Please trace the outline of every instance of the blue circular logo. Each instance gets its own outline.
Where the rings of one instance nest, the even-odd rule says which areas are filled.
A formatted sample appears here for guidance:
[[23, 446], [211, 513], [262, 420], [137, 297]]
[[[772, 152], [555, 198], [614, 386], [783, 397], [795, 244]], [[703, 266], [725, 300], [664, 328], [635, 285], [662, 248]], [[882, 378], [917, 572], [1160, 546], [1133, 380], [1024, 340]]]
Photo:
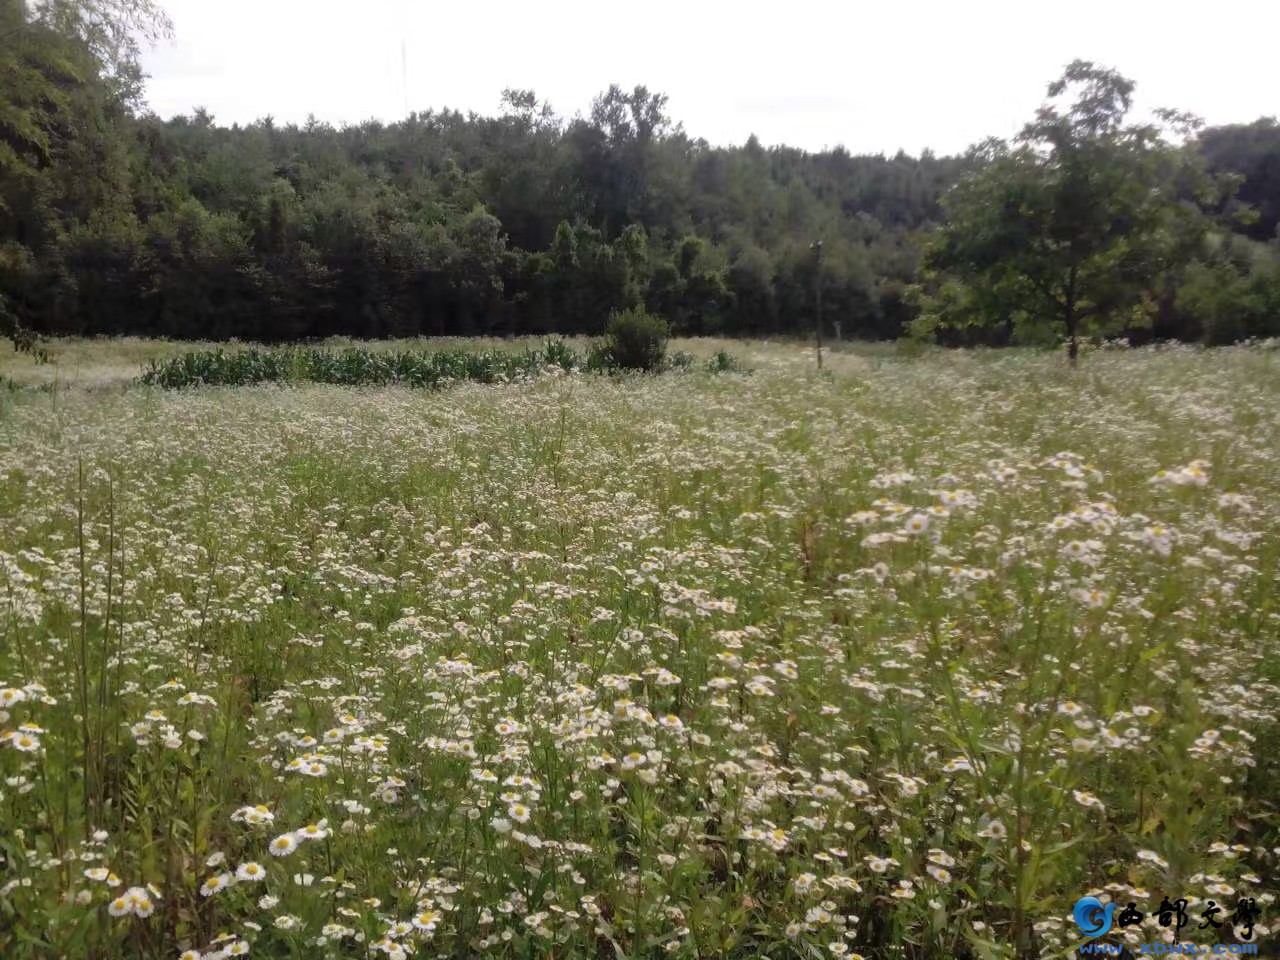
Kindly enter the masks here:
[[1077, 901], [1073, 910], [1073, 918], [1083, 934], [1090, 938], [1098, 937], [1106, 934], [1111, 927], [1112, 915], [1116, 905], [1111, 903], [1104, 906], [1098, 898], [1086, 895]]

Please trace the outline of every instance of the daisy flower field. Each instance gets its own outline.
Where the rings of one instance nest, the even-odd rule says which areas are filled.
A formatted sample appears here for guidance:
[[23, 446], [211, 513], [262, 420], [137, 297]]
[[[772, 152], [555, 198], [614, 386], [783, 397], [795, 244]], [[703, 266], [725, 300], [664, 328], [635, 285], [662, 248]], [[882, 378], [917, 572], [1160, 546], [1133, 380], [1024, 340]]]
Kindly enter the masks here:
[[[803, 344], [734, 345], [750, 372], [620, 376], [565, 374], [436, 390], [300, 385], [166, 391], [103, 375], [0, 392], [0, 957], [577, 958], [1065, 958], [1085, 942], [1071, 909], [1086, 894], [1145, 916], [1115, 933], [1130, 946], [1174, 937], [1158, 920], [1161, 898], [1185, 898], [1194, 920], [1183, 939], [1275, 950], [1280, 927], [1280, 353], [1264, 346], [1097, 351], [1071, 372], [1059, 357], [1026, 351], [833, 351], [821, 374]], [[1221, 927], [1194, 929], [1210, 899], [1223, 907]], [[1253, 927], [1227, 919], [1242, 899], [1257, 905]]]

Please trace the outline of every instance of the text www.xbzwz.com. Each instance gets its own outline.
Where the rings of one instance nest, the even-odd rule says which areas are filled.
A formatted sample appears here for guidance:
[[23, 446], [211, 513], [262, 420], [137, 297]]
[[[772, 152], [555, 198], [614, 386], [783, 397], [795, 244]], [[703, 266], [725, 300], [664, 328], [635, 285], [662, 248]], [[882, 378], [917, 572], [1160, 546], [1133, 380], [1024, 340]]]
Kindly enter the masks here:
[[1258, 955], [1258, 945], [1253, 943], [1240, 944], [1148, 943], [1139, 944], [1134, 948], [1128, 948], [1122, 945], [1096, 942], [1080, 944], [1079, 953], [1089, 955], [1119, 955], [1126, 950], [1135, 955], [1178, 954]]

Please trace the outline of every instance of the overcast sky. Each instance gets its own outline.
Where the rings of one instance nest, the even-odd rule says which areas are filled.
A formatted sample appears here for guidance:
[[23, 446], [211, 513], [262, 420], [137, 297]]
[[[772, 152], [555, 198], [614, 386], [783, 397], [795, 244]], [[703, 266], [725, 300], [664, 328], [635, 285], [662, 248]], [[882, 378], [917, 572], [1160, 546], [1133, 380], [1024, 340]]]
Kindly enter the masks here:
[[175, 38], [147, 55], [150, 106], [163, 117], [205, 106], [219, 123], [250, 122], [270, 113], [278, 122], [303, 122], [309, 113], [334, 124], [401, 119], [408, 110], [450, 108], [494, 114], [504, 87], [532, 88], [565, 118], [588, 110], [593, 96], [615, 82], [627, 88], [639, 83], [669, 95], [669, 114], [690, 133], [716, 144], [741, 143], [753, 132], [766, 144], [786, 143], [815, 150], [842, 144], [852, 152], [956, 152], [989, 135], [1012, 136], [1031, 116], [1049, 82], [1076, 56], [1113, 66], [1137, 82], [1139, 108], [1169, 106], [1195, 112], [1214, 125], [1280, 114], [1280, 85], [1276, 71], [1280, 15], [1278, 0], [1164, 0], [944, 0], [801, 0], [727, 3], [711, 0], [485, 2], [481, 0], [160, 0], [175, 22]]

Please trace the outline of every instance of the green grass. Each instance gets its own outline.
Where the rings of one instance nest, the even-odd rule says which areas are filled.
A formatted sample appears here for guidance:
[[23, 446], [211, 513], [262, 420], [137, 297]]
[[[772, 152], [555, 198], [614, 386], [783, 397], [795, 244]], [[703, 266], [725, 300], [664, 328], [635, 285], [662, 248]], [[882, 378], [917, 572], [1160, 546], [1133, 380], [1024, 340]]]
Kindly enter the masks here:
[[[1280, 557], [1280, 354], [1261, 348], [1168, 348], [1091, 354], [1074, 374], [1055, 356], [1025, 352], [835, 352], [820, 375], [805, 344], [729, 344], [753, 375], [710, 376], [703, 365], [724, 343], [674, 343], [700, 360], [687, 376], [606, 378], [574, 374], [424, 391], [324, 384], [173, 392], [128, 385], [143, 361], [181, 353], [181, 345], [53, 345], [121, 378], [71, 377], [56, 389], [0, 391], [0, 690], [9, 689], [0, 759], [0, 957], [174, 957], [187, 948], [217, 957], [246, 945], [256, 957], [721, 957], [1063, 957], [1080, 942], [1070, 909], [1087, 892], [1138, 903], [1149, 923], [1132, 937], [1159, 939], [1152, 915], [1163, 896], [1193, 898], [1187, 941], [1231, 940], [1195, 928], [1205, 902], [1257, 898], [1262, 951], [1275, 949], [1280, 757], [1277, 562]], [[250, 863], [263, 875], [210, 889]]]

